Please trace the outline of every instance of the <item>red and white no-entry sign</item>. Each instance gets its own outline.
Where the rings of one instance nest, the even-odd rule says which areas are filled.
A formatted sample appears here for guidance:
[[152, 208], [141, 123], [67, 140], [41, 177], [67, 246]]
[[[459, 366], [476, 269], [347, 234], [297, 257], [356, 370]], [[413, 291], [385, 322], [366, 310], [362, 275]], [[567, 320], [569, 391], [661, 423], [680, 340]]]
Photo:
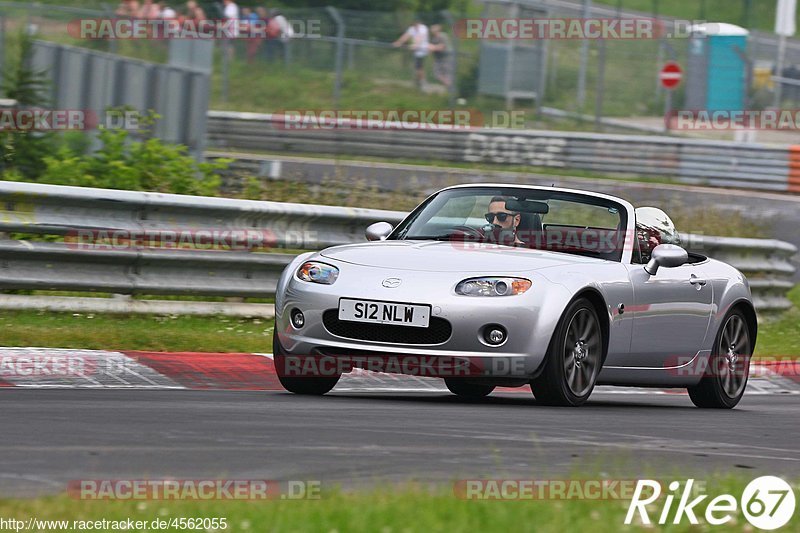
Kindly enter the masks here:
[[675, 62], [667, 62], [662, 68], [659, 74], [659, 79], [663, 87], [670, 90], [676, 88], [682, 80], [683, 74], [682, 70], [679, 64]]

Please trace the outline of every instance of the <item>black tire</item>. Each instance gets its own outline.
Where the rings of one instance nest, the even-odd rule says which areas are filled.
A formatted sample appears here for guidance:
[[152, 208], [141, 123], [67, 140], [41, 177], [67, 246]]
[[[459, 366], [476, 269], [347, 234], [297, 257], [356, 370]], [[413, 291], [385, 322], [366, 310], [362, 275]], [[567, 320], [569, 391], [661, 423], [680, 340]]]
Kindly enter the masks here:
[[324, 376], [305, 376], [301, 377], [291, 376], [285, 376], [285, 370], [287, 367], [286, 358], [291, 356], [284, 351], [277, 337], [277, 327], [274, 332], [273, 343], [273, 356], [276, 373], [280, 383], [286, 390], [295, 394], [304, 395], [323, 395], [333, 389], [341, 376], [340, 374], [332, 377]]
[[531, 381], [531, 388], [537, 402], [545, 405], [574, 407], [582, 405], [591, 395], [601, 368], [604, 357], [604, 340], [600, 320], [591, 302], [583, 297], [572, 302], [565, 311], [555, 330], [549, 346], [543, 370], [538, 377]]
[[735, 309], [727, 314], [716, 336], [713, 349], [704, 376], [697, 385], [687, 389], [691, 400], [699, 408], [731, 409], [737, 405], [743, 396], [749, 375], [749, 369], [754, 343], [744, 315], [741, 310]]
[[480, 398], [488, 396], [495, 389], [495, 385], [486, 385], [467, 381], [461, 378], [446, 378], [445, 383], [449, 391], [456, 395], [467, 398]]

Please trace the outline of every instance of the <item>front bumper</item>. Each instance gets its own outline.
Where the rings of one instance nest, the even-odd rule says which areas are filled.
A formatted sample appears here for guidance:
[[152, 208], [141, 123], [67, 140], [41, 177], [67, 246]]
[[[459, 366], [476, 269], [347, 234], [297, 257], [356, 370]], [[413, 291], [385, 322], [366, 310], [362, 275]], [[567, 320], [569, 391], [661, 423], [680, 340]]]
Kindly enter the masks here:
[[[283, 285], [285, 289], [276, 305], [276, 335], [284, 353], [303, 356], [320, 355], [357, 360], [370, 354], [387, 366], [389, 372], [399, 368], [402, 373], [416, 373], [413, 369], [418, 361], [424, 366], [432, 360], [451, 359], [468, 362], [472, 377], [524, 379], [534, 376], [543, 362], [552, 332], [541, 320], [542, 311], [539, 299], [528, 293], [517, 296], [489, 298], [459, 296], [454, 293], [455, 282], [452, 274], [440, 273], [404, 278], [401, 287], [389, 289], [380, 286], [387, 273], [364, 268], [355, 277], [353, 265], [346, 265], [349, 277], [341, 276], [334, 285], [327, 286], [298, 281], [290, 271], [284, 275], [293, 276]], [[433, 344], [369, 341], [335, 335], [323, 324], [323, 312], [338, 309], [339, 297], [356, 298], [431, 305], [432, 316], [449, 322], [453, 330], [446, 341]], [[499, 324], [507, 330], [507, 339], [501, 346], [490, 346], [482, 338], [483, 329], [489, 324]], [[305, 325], [298, 329], [292, 326], [289, 314], [295, 308], [305, 315]], [[464, 365], [457, 366], [455, 376], [447, 376], [446, 365], [436, 365], [445, 374], [434, 377], [463, 377]]]

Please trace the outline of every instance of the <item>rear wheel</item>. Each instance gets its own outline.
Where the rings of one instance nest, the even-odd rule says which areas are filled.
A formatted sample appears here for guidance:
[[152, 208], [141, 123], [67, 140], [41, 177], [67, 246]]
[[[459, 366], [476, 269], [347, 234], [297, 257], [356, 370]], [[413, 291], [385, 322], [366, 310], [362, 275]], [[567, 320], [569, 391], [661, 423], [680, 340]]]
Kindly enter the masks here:
[[584, 403], [592, 393], [602, 364], [604, 344], [599, 317], [590, 301], [581, 297], [569, 305], [557, 326], [546, 357], [545, 366], [541, 374], [531, 382], [532, 391], [538, 402], [546, 405], [565, 406], [578, 406]]
[[465, 398], [479, 398], [487, 396], [495, 389], [495, 385], [486, 385], [467, 381], [462, 379], [454, 378], [447, 378], [445, 381], [446, 386], [452, 393]]
[[749, 367], [753, 349], [753, 345], [745, 317], [741, 311], [733, 310], [726, 318], [716, 337], [714, 347], [704, 376], [696, 386], [688, 388], [689, 395], [693, 403], [699, 408], [732, 408], [738, 404], [744, 393], [749, 374]]
[[[277, 338], [277, 329], [276, 327], [273, 339], [273, 358], [277, 376], [282, 386], [288, 391], [296, 394], [305, 395], [323, 395], [333, 389], [340, 377], [340, 373], [334, 376], [304, 375], [305, 376], [287, 376], [287, 369], [294, 368], [303, 368], [302, 364], [296, 364], [299, 360], [300, 356], [293, 356], [290, 354], [286, 354]], [[291, 361], [292, 356], [299, 359], [296, 361]]]

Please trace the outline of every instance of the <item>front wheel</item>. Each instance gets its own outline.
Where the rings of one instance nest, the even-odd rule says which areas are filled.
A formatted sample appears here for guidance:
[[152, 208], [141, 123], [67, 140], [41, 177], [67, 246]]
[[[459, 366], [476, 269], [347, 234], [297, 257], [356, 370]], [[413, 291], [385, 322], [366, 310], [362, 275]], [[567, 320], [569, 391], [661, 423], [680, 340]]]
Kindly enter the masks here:
[[726, 318], [716, 337], [714, 347], [704, 376], [697, 385], [688, 388], [689, 397], [697, 407], [730, 409], [737, 405], [744, 393], [748, 378], [753, 346], [746, 320], [742, 312], [734, 309]]
[[495, 385], [487, 385], [469, 382], [462, 379], [454, 378], [445, 379], [446, 386], [453, 394], [467, 398], [481, 398], [487, 396], [495, 389]]
[[604, 345], [603, 336], [599, 318], [591, 302], [584, 298], [579, 298], [568, 306], [557, 326], [546, 356], [545, 366], [541, 374], [531, 382], [532, 391], [537, 401], [545, 405], [564, 406], [580, 406], [588, 399], [592, 392], [602, 365]]
[[329, 376], [309, 375], [297, 376], [289, 376], [290, 369], [303, 369], [302, 360], [302, 356], [294, 356], [285, 353], [277, 338], [277, 333], [274, 333], [273, 342], [273, 360], [279, 382], [286, 390], [295, 394], [304, 395], [323, 395], [330, 391], [337, 383], [340, 377], [340, 374]]

